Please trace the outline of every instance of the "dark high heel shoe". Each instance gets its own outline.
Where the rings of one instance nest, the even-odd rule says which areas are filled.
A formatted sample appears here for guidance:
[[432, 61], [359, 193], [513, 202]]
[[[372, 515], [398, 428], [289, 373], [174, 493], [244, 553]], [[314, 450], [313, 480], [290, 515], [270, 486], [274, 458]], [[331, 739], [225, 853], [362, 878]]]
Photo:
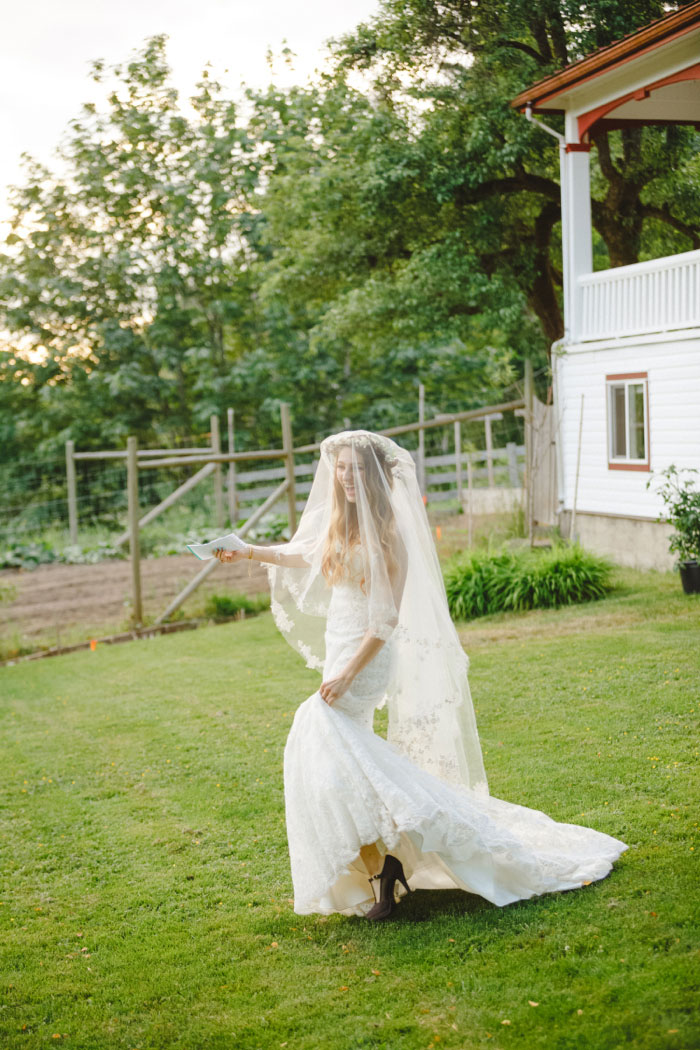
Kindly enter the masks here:
[[380, 894], [379, 899], [366, 915], [367, 919], [374, 921], [386, 919], [392, 912], [395, 902], [394, 888], [397, 880], [403, 885], [407, 892], [410, 892], [401, 862], [393, 856], [386, 854], [383, 867], [380, 873], [370, 878], [370, 884], [377, 880], [380, 884]]

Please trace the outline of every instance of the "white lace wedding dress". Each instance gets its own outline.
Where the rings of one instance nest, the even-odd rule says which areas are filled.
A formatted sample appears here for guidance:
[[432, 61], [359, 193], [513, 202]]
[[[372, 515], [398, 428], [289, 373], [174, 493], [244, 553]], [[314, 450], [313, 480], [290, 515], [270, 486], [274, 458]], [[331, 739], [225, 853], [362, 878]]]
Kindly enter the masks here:
[[[622, 841], [587, 827], [557, 822], [539, 811], [451, 786], [423, 770], [373, 732], [373, 714], [385, 691], [392, 654], [391, 639], [355, 678], [349, 691], [329, 707], [317, 691], [298, 707], [284, 752], [284, 774], [287, 829], [294, 890], [294, 911], [300, 914], [323, 913], [363, 914], [375, 903], [366, 871], [358, 856], [361, 845], [375, 843], [401, 860], [411, 889], [459, 889], [480, 895], [499, 907], [543, 893], [577, 888], [608, 875], [615, 860], [629, 847]], [[326, 626], [324, 681], [339, 673], [356, 651], [367, 627], [367, 602], [357, 583], [344, 583], [333, 588]]]

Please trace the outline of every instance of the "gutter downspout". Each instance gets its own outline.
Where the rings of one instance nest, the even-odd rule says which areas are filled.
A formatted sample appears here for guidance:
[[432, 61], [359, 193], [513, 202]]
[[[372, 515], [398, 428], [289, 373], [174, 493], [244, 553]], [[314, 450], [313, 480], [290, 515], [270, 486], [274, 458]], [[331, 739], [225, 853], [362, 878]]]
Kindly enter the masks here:
[[563, 456], [563, 417], [560, 393], [559, 359], [570, 340], [569, 319], [572, 315], [571, 308], [571, 286], [569, 262], [569, 224], [566, 171], [566, 138], [542, 121], [535, 118], [532, 111], [532, 105], [527, 103], [524, 113], [527, 120], [556, 139], [559, 147], [563, 270], [564, 288], [564, 319], [565, 329], [563, 338], [555, 342], [551, 348], [553, 399], [553, 406], [556, 414], [555, 437], [555, 460], [556, 464], [558, 504], [557, 515], [559, 519], [565, 506], [565, 476]]
[[563, 420], [562, 401], [560, 395], [560, 378], [559, 373], [561, 356], [565, 351], [565, 339], [559, 339], [551, 347], [552, 375], [553, 410], [555, 414], [555, 427], [554, 431], [555, 443], [555, 455], [557, 486], [557, 519], [560, 520], [561, 514], [565, 508], [565, 478], [563, 448]]
[[566, 137], [533, 116], [532, 104], [528, 103], [525, 108], [524, 114], [527, 120], [556, 139], [559, 147], [561, 209], [563, 280], [564, 284], [564, 329], [563, 343], [567, 344], [570, 340], [570, 332], [569, 327], [573, 304], [570, 265], [570, 251], [569, 218], [566, 167]]

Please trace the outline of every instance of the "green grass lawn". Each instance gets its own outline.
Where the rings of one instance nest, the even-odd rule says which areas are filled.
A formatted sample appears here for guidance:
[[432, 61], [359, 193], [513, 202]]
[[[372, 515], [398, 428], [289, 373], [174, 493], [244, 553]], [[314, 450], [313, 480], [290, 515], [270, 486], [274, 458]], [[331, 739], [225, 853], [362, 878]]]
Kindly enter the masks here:
[[172, 1048], [223, 1050], [287, 1047], [291, 1050], [470, 1050], [475, 1047], [561, 1050], [698, 1047], [698, 704], [700, 689], [700, 601], [682, 594], [676, 577], [624, 573], [617, 591], [604, 601], [565, 610], [503, 615], [459, 628], [472, 658], [471, 682], [492, 794], [612, 834], [630, 845], [607, 878], [590, 886], [497, 908], [479, 897], [456, 892], [416, 893], [402, 901], [395, 921], [375, 925], [358, 918], [295, 916], [292, 907], [283, 810], [282, 751], [293, 711], [319, 682], [278, 635], [268, 613], [257, 619], [5, 668], [0, 674], [2, 733], [2, 939], [0, 1045], [8, 1050], [62, 1045], [89, 1050]]

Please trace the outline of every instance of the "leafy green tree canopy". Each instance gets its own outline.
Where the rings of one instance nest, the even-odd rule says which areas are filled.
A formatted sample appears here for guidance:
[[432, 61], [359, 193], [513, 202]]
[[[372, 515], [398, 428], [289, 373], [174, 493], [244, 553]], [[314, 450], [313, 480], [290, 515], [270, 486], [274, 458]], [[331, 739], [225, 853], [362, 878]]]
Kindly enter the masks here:
[[[0, 303], [11, 342], [0, 361], [1, 434], [6, 455], [28, 447], [51, 448], [70, 435], [83, 447], [120, 443], [128, 432], [159, 443], [203, 429], [211, 412], [235, 407], [241, 443], [278, 443], [278, 400], [290, 400], [299, 439], [315, 438], [340, 424], [377, 426], [415, 415], [416, 382], [426, 385], [429, 411], [447, 411], [508, 397], [527, 357], [545, 373], [550, 344], [562, 334], [558, 155], [550, 140], [511, 109], [510, 100], [526, 85], [666, 12], [661, 0], [502, 0], [383, 0], [377, 17], [333, 44], [333, 67], [306, 86], [249, 92], [231, 102], [207, 69], [186, 107], [171, 87], [163, 37], [153, 37], [131, 61], [110, 70], [95, 62], [92, 75], [105, 95], [102, 105], [88, 105], [71, 125], [54, 172], [30, 162], [25, 184], [14, 191], [14, 227], [0, 260]], [[700, 246], [698, 132], [689, 128], [649, 128], [596, 133], [592, 175], [595, 266], [618, 265]]]

